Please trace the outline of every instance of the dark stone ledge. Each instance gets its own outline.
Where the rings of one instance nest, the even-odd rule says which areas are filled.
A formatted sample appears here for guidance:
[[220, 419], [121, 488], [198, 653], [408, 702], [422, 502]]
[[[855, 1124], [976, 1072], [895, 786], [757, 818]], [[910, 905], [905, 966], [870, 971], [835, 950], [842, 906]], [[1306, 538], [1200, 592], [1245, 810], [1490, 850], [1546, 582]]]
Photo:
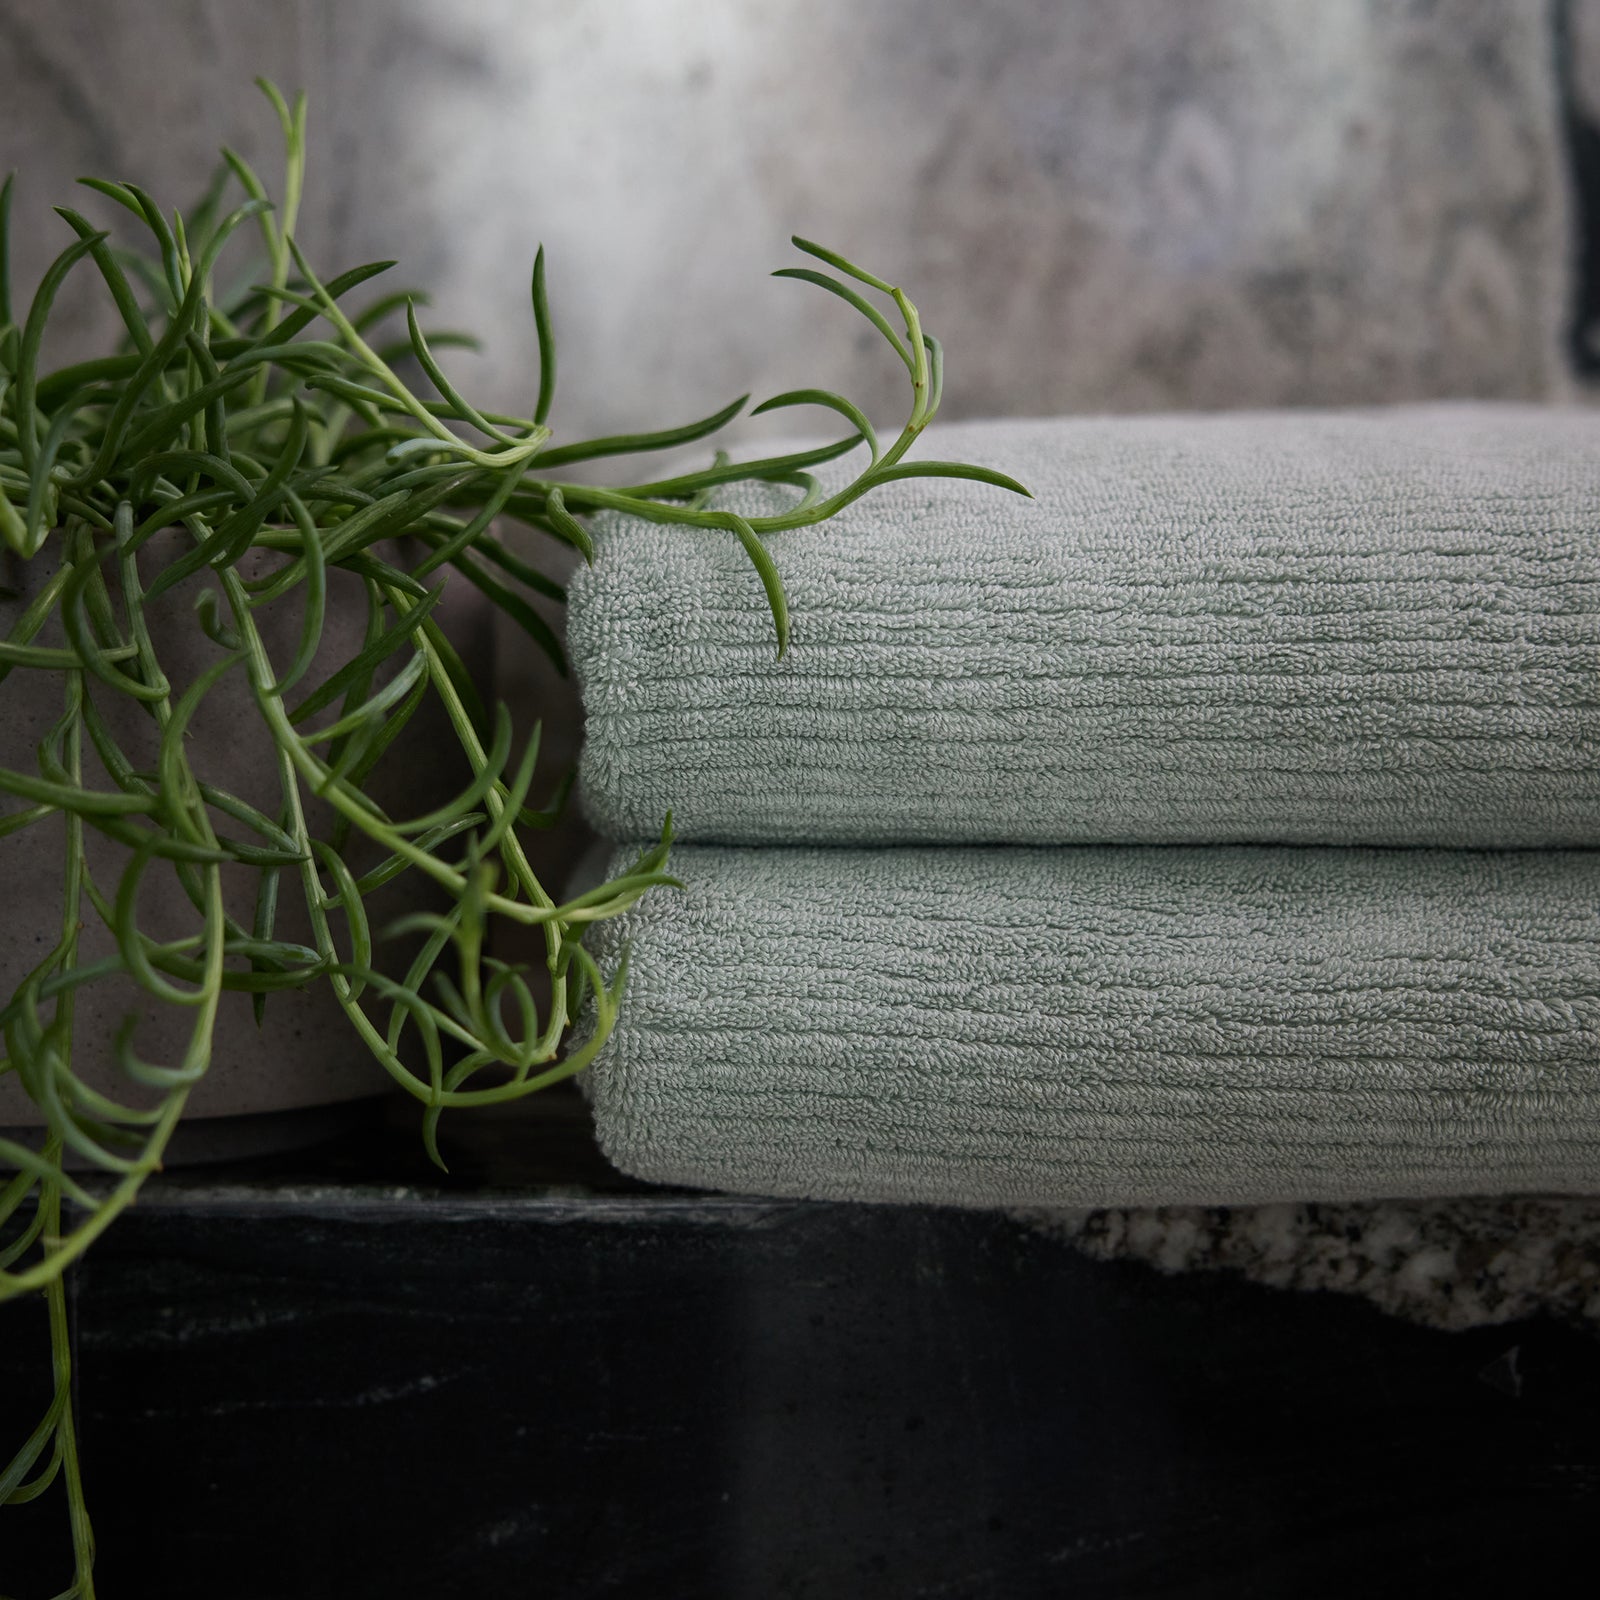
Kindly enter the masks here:
[[[772, 1202], [639, 1189], [595, 1156], [577, 1099], [550, 1099], [542, 1110], [446, 1124], [447, 1184], [417, 1154], [413, 1114], [383, 1118], [314, 1153], [165, 1176], [92, 1253], [76, 1280], [82, 1430], [106, 1595], [281, 1597], [552, 1595], [714, 1597], [1266, 1597], [1547, 1592], [1589, 1560], [1600, 1497], [1600, 1344], [1576, 1329], [1538, 1320], [1454, 1335], [1412, 1326], [1344, 1297], [1284, 1294], [1218, 1275], [1162, 1276], [1134, 1262], [1098, 1262], [1002, 1216], [926, 1209]], [[0, 1522], [0, 1591], [30, 1600], [64, 1581], [38, 1553], [65, 1525], [56, 1503]], [[6, 1306], [0, 1326], [0, 1381], [13, 1399], [43, 1374], [42, 1330]]]

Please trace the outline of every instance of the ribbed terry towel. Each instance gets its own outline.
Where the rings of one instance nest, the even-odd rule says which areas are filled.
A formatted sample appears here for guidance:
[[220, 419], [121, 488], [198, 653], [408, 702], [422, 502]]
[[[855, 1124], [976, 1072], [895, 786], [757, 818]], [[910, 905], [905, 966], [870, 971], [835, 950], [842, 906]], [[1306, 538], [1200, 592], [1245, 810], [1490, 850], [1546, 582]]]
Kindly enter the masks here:
[[642, 1179], [760, 1194], [983, 1205], [1199, 1204], [1600, 1190], [1600, 851], [1479, 853], [1235, 846], [841, 850], [680, 848], [673, 863], [687, 890], [652, 893], [589, 940], [608, 965], [631, 940], [628, 992], [614, 1033], [587, 1076], [601, 1145], [614, 1164]]
[[[921, 453], [995, 466], [1030, 485], [1033, 503], [979, 483], [916, 479], [879, 489], [822, 526], [772, 535], [770, 547], [792, 601], [792, 648], [779, 662], [755, 573], [731, 536], [613, 519], [596, 530], [597, 561], [571, 585], [570, 642], [588, 713], [581, 785], [591, 820], [612, 838], [648, 837], [671, 807], [680, 838], [727, 843], [1285, 843], [1507, 847], [1600, 845], [1600, 412], [1454, 403], [1383, 410], [988, 422], [936, 430]], [[729, 501], [739, 510], [776, 509], [765, 487]], [[854, 457], [821, 470], [826, 488], [852, 475]]]

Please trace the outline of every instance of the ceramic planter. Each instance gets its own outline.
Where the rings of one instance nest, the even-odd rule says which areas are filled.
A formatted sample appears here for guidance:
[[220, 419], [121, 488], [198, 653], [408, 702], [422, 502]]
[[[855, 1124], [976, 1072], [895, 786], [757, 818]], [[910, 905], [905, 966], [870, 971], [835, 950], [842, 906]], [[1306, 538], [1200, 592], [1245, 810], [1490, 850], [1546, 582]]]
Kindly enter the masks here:
[[[325, 981], [269, 996], [259, 1028], [247, 994], [228, 992], [221, 998], [210, 1070], [190, 1094], [178, 1156], [228, 1154], [314, 1132], [328, 1120], [303, 1114], [386, 1091], [390, 1080], [355, 1035]], [[0, 994], [4, 999], [60, 938], [65, 825], [55, 816], [0, 840]], [[143, 1060], [173, 1065], [186, 1049], [194, 1013], [187, 1008], [154, 1004], [127, 978], [119, 976], [80, 989], [74, 1023], [75, 1068], [91, 1087], [131, 1105], [147, 1102], [117, 1064], [112, 1043], [126, 1015], [139, 1015], [133, 1046]], [[197, 775], [275, 816], [279, 794], [275, 757], [242, 672], [235, 668], [200, 704], [187, 749]], [[413, 815], [448, 798], [466, 779], [441, 707], [428, 701], [401, 737], [408, 761], [378, 768], [377, 796], [393, 816]], [[37, 746], [61, 715], [65, 679], [57, 672], [17, 668], [0, 685], [0, 765], [29, 772], [37, 770]], [[182, 585], [158, 603], [151, 629], [167, 673], [179, 688], [220, 656], [190, 614], [196, 586]], [[139, 893], [139, 926], [157, 938], [174, 938], [199, 930], [200, 920], [169, 863], [155, 862]], [[359, 650], [366, 617], [358, 586], [334, 573], [322, 650], [307, 686]], [[490, 631], [486, 609], [466, 584], [456, 583], [439, 609], [470, 669], [487, 680]], [[95, 685], [95, 703], [135, 766], [154, 766], [156, 743], [152, 718], [131, 699]], [[0, 638], [5, 635], [53, 564], [48, 549], [27, 566], [11, 562], [9, 596], [0, 599]], [[275, 660], [288, 661], [300, 628], [299, 599], [292, 597], [261, 614], [261, 629]], [[129, 852], [89, 830], [89, 866], [103, 892], [113, 897]], [[37, 1127], [42, 1118], [12, 1073], [0, 1077], [0, 1127]], [[420, 903], [412, 874], [370, 903], [375, 927]], [[309, 935], [297, 887], [287, 872], [281, 888], [279, 937], [302, 940]], [[249, 924], [255, 877], [237, 870], [226, 881], [231, 915]], [[79, 938], [87, 959], [115, 951], [113, 938], [91, 913]], [[86, 739], [85, 782], [109, 785]]]

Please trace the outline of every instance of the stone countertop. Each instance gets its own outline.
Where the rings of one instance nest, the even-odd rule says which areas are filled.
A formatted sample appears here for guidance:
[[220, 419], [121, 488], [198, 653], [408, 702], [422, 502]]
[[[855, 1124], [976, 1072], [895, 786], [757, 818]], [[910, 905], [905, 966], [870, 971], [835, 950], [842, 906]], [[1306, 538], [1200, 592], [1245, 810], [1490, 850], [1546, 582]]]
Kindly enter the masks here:
[[1388, 1313], [1436, 1328], [1460, 1331], [1545, 1314], [1600, 1332], [1600, 1198], [1516, 1197], [1207, 1208], [1197, 1207], [1018, 1214], [1095, 1258], [1145, 1261], [1163, 1272], [1224, 1271], [1279, 1289], [1325, 1290], [1362, 1297]]
[[[550, 1096], [513, 1114], [445, 1120], [446, 1180], [422, 1156], [414, 1107], [376, 1105], [338, 1141], [295, 1154], [165, 1173], [89, 1254], [74, 1280], [79, 1415], [105, 1593], [139, 1594], [159, 1569], [163, 1600], [227, 1592], [230, 1600], [380, 1593], [398, 1600], [522, 1592], [533, 1578], [560, 1595], [1018, 1600], [1059, 1595], [1221, 1600], [1549, 1591], [1590, 1554], [1600, 1494], [1600, 1352], [1591, 1333], [1547, 1315], [1449, 1333], [1383, 1314], [1349, 1295], [1276, 1293], [1233, 1272], [1158, 1271], [1110, 1251], [1172, 1265], [1237, 1258], [1267, 1277], [1305, 1284], [1337, 1228], [1333, 1210], [1032, 1218], [947, 1209], [776, 1201], [647, 1189], [614, 1175], [595, 1154], [579, 1097]], [[30, 1304], [0, 1307], [0, 1434], [16, 1438], [35, 1422], [48, 1367]], [[1367, 1229], [1362, 1278], [1444, 1283], [1479, 1257], [1440, 1242], [1436, 1221]], [[59, 1590], [59, 1510], [48, 1497], [5, 1521], [0, 1592], [27, 1597]]]
[[[1010, 1216], [1099, 1261], [1139, 1261], [1162, 1272], [1225, 1272], [1278, 1290], [1325, 1291], [1361, 1297], [1393, 1316], [1447, 1331], [1494, 1326], [1544, 1314], [1600, 1334], [1600, 1197], [1513, 1196], [1249, 1206], [1184, 1206], [1086, 1211], [1018, 1210]], [[351, 1108], [336, 1137], [303, 1149], [215, 1166], [178, 1166], [148, 1185], [143, 1206], [268, 1205], [292, 1198], [347, 1203], [415, 1200], [585, 1200], [622, 1195], [710, 1203], [715, 1197], [643, 1184], [615, 1170], [596, 1149], [586, 1101], [568, 1084], [509, 1107], [445, 1118], [440, 1136], [449, 1172], [441, 1173], [423, 1154], [414, 1102], [398, 1097]]]
[[[1544, 1314], [1600, 1333], [1600, 1198], [1520, 1196], [1444, 1200], [1016, 1212], [1012, 1215], [1094, 1259], [1143, 1262], [1163, 1273], [1224, 1272], [1277, 1289], [1332, 1292], [1361, 1297], [1391, 1315], [1446, 1331], [1496, 1325]], [[613, 1169], [595, 1146], [587, 1106], [577, 1090], [565, 1085], [512, 1106], [445, 1118], [440, 1135], [449, 1173], [433, 1168], [422, 1152], [415, 1105], [400, 1097], [357, 1108], [338, 1137], [300, 1151], [221, 1166], [175, 1168], [148, 1187], [144, 1205], [265, 1203], [294, 1195], [308, 1200], [513, 1198], [579, 1199], [626, 1195], [655, 1200], [712, 1198], [638, 1183]]]

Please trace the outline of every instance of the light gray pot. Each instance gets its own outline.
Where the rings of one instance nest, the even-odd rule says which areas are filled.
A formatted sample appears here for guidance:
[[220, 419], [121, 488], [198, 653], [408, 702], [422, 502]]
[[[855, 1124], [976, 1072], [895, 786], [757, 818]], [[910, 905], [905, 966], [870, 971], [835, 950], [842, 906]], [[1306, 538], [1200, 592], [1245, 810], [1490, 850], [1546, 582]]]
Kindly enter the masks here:
[[[357, 1036], [324, 980], [303, 991], [272, 994], [258, 1028], [247, 994], [226, 992], [219, 1009], [210, 1068], [188, 1097], [183, 1128], [170, 1153], [180, 1160], [228, 1156], [316, 1137], [331, 1123], [326, 1110], [387, 1091], [392, 1082]], [[0, 841], [0, 1004], [60, 938], [65, 824], [53, 817]], [[126, 1016], [139, 1015], [133, 1043], [140, 1058], [168, 1066], [183, 1058], [195, 1012], [154, 1002], [120, 975], [80, 989], [74, 1017], [74, 1068], [90, 1086], [130, 1106], [151, 1102], [118, 1066], [112, 1044]], [[203, 702], [193, 722], [188, 754], [199, 776], [274, 815], [279, 793], [273, 753], [241, 669], [234, 669]], [[379, 785], [379, 798], [393, 816], [412, 815], [438, 804], [466, 781], [442, 708], [429, 702], [420, 710], [397, 745], [412, 752], [411, 764]], [[37, 745], [61, 715], [65, 680], [56, 672], [17, 668], [0, 686], [0, 765], [29, 772], [37, 770]], [[219, 657], [190, 614], [196, 587], [185, 584], [160, 603], [151, 628], [167, 674], [180, 687]], [[139, 898], [141, 928], [164, 939], [199, 930], [200, 920], [169, 864], [156, 861], [145, 876]], [[323, 646], [306, 688], [359, 649], [366, 616], [356, 584], [339, 594], [341, 574], [334, 573]], [[480, 682], [488, 679], [490, 624], [477, 593], [458, 581], [440, 606], [458, 648]], [[135, 766], [155, 764], [153, 721], [132, 700], [105, 689], [95, 699]], [[26, 568], [12, 562], [12, 598], [0, 598], [0, 637], [4, 637], [53, 563], [48, 549]], [[87, 843], [90, 867], [102, 892], [113, 898], [129, 852], [90, 830]], [[262, 613], [261, 627], [276, 662], [289, 660], [301, 621], [296, 600]], [[42, 1117], [13, 1074], [0, 1075], [0, 1127], [38, 1128]], [[410, 874], [370, 903], [375, 928], [421, 902], [419, 886]], [[309, 935], [298, 887], [286, 870], [280, 892], [279, 936], [302, 940]], [[247, 926], [250, 920], [254, 877], [239, 872], [226, 880], [230, 912]], [[114, 939], [90, 912], [79, 938], [86, 958], [114, 952]], [[86, 781], [109, 786], [86, 740]]]

